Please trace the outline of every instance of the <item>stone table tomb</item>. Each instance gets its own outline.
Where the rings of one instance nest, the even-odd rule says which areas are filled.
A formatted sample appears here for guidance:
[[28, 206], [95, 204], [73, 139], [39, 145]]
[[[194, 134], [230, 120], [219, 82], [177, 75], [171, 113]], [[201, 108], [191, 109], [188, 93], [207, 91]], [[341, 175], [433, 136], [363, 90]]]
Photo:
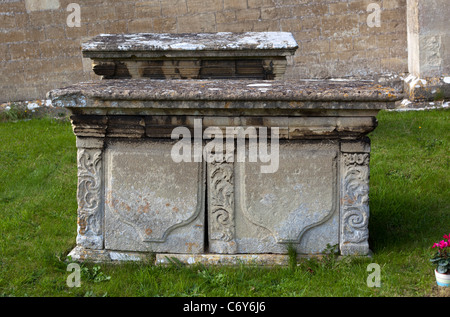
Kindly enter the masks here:
[[294, 53], [297, 45], [289, 33], [219, 33], [189, 35], [164, 34], [102, 35], [83, 45], [85, 56], [93, 59], [94, 70], [104, 80], [81, 83], [49, 92], [53, 104], [69, 108], [78, 149], [78, 224], [77, 247], [70, 253], [73, 259], [90, 259], [95, 261], [138, 260], [151, 256], [161, 263], [172, 257], [191, 263], [235, 263], [240, 260], [265, 263], [286, 263], [288, 248], [294, 248], [299, 256], [321, 255], [328, 245], [336, 245], [341, 255], [368, 255], [370, 141], [366, 135], [377, 127], [377, 111], [391, 107], [402, 97], [398, 90], [369, 81], [283, 80], [286, 58]]

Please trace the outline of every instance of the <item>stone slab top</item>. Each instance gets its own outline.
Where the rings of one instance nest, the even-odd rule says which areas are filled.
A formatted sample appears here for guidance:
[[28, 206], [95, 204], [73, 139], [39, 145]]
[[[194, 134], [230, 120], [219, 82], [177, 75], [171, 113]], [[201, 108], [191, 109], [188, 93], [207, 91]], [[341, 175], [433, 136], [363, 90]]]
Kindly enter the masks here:
[[[127, 79], [125, 80], [106, 80], [90, 82], [82, 82], [68, 87], [53, 90], [48, 93], [48, 97], [53, 101], [69, 101], [75, 96], [82, 96], [86, 99], [117, 101], [255, 101], [280, 101], [347, 102], [350, 108], [351, 102], [394, 102], [402, 99], [403, 93], [397, 89], [370, 81], [307, 80], [273, 81], [241, 80], [163, 80], [141, 79]], [[83, 107], [83, 104], [74, 104], [70, 102], [65, 106]]]
[[83, 57], [98, 58], [147, 57], [176, 56], [182, 57], [199, 56], [207, 56], [213, 52], [213, 56], [221, 56], [220, 52], [225, 56], [236, 56], [236, 51], [238, 56], [280, 56], [293, 55], [298, 46], [292, 34], [288, 32], [243, 32], [239, 33], [227, 32], [220, 32], [216, 33], [146, 33], [124, 34], [101, 34], [82, 44]]

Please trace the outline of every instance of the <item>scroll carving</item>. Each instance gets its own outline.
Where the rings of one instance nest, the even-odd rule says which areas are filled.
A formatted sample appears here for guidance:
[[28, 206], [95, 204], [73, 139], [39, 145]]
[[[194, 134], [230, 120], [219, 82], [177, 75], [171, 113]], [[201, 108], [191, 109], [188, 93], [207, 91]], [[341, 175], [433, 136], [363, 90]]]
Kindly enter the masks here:
[[[210, 170], [209, 177], [209, 208], [210, 240], [212, 243], [212, 249], [221, 244], [220, 250], [213, 250], [214, 252], [225, 253], [231, 253], [235, 252], [236, 244], [234, 240], [235, 236], [234, 209], [234, 179], [233, 164], [225, 162], [213, 162], [208, 165]], [[214, 242], [219, 242], [215, 244]]]
[[341, 218], [341, 245], [352, 244], [367, 244], [368, 237], [369, 205], [369, 153], [343, 153], [342, 191]]
[[101, 172], [101, 165], [102, 151], [99, 149], [78, 149], [78, 186], [77, 190], [78, 212], [78, 230], [77, 243], [87, 248], [96, 249], [103, 249], [101, 200]]

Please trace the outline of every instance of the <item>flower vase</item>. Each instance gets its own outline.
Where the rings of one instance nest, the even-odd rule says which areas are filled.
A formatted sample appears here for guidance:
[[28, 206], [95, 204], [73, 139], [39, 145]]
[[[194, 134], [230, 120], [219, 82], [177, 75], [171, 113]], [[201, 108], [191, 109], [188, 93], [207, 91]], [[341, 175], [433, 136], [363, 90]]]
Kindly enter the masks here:
[[438, 286], [445, 287], [450, 287], [450, 272], [444, 273], [446, 274], [438, 273], [436, 269], [435, 271], [435, 275], [437, 283]]

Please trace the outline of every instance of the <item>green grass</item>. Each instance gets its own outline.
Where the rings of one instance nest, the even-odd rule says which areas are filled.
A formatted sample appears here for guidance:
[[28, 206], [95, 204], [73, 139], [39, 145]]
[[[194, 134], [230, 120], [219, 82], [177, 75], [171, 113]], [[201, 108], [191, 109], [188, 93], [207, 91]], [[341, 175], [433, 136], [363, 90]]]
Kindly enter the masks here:
[[[449, 157], [449, 110], [423, 112], [381, 112], [378, 117], [380, 126], [370, 135], [372, 141], [370, 209], [370, 246], [374, 253], [372, 258], [344, 258], [338, 261], [331, 257], [299, 261], [297, 266], [263, 268], [251, 265], [238, 265], [230, 267], [181, 266], [177, 265], [157, 266], [148, 263], [100, 264], [82, 264], [83, 270], [80, 287], [69, 288], [65, 282], [71, 272], [67, 272], [66, 254], [74, 247], [76, 232], [76, 156], [75, 139], [68, 121], [45, 119], [0, 123], [0, 295], [9, 296], [235, 296], [446, 296], [435, 285], [433, 270], [429, 262], [431, 244], [450, 232]], [[366, 283], [369, 273], [366, 266], [370, 263], [378, 263], [381, 269], [381, 287], [369, 288]]]

